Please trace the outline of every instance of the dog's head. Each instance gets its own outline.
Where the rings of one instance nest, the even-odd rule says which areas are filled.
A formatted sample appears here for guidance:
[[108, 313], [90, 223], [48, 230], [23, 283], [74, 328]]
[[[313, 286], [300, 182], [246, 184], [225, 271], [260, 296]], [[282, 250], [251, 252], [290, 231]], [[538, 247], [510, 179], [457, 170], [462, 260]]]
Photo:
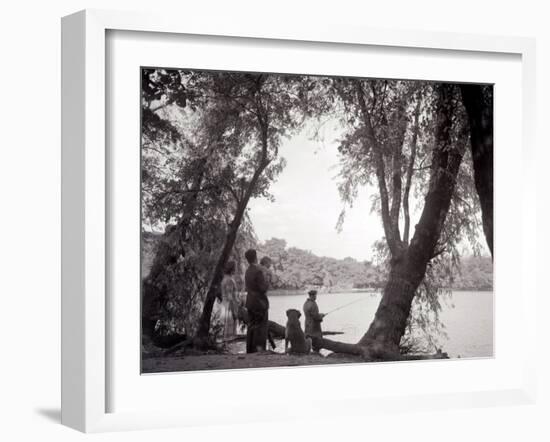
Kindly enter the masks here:
[[287, 318], [290, 319], [294, 319], [298, 320], [301, 316], [301, 312], [295, 309], [288, 309], [286, 312]]

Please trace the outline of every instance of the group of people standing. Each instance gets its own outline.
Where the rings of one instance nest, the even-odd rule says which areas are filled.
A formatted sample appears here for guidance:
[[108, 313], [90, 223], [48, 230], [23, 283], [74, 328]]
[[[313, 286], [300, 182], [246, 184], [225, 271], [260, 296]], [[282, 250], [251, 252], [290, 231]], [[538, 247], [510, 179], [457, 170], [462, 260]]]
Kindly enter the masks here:
[[[246, 338], [246, 353], [265, 351], [268, 339], [274, 349], [275, 345], [269, 334], [268, 325], [269, 309], [270, 305], [267, 293], [271, 286], [272, 275], [270, 269], [272, 260], [268, 257], [263, 257], [258, 264], [257, 251], [249, 248], [245, 253], [245, 257], [248, 263], [248, 267], [245, 273], [244, 283], [247, 295], [244, 305], [239, 298], [237, 285], [234, 278], [236, 267], [234, 260], [227, 263], [221, 285], [221, 302], [223, 307], [224, 323], [223, 337], [225, 341], [230, 340], [236, 336], [239, 318], [246, 318], [247, 331]], [[305, 319], [305, 335], [311, 337], [322, 337], [321, 323], [324, 316], [319, 310], [316, 302], [317, 290], [310, 290], [303, 308]], [[314, 347], [314, 351], [320, 350]]]

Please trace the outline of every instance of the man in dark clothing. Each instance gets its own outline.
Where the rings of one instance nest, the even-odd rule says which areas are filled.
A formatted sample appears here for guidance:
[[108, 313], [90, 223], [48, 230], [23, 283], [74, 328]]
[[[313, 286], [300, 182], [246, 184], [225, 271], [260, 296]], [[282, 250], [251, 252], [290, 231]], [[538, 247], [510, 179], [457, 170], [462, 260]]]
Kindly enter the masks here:
[[[317, 338], [322, 338], [322, 332], [321, 323], [325, 315], [319, 312], [318, 306], [316, 302], [317, 294], [317, 290], [310, 290], [308, 293], [308, 298], [303, 307], [305, 318], [305, 333], [306, 337]], [[321, 349], [315, 343], [315, 339], [312, 339], [313, 343], [312, 347], [313, 351], [318, 351]]]
[[246, 251], [245, 256], [249, 264], [245, 274], [245, 285], [247, 293], [246, 306], [248, 317], [246, 348], [247, 353], [251, 353], [266, 350], [266, 345], [268, 326], [268, 316], [269, 302], [266, 293], [268, 289], [268, 282], [265, 277], [263, 269], [257, 264], [257, 255], [255, 249], [250, 249]]

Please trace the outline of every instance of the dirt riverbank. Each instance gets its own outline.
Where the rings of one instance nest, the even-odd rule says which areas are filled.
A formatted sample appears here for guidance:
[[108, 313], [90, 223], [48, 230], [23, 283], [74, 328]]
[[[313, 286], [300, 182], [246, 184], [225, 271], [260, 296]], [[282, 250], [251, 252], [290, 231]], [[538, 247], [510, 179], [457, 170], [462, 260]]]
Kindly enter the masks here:
[[142, 360], [142, 373], [160, 373], [165, 372], [230, 369], [256, 368], [279, 367], [312, 366], [361, 362], [359, 359], [352, 356], [332, 355], [326, 357], [318, 354], [300, 355], [291, 355], [269, 352], [264, 353], [250, 354], [208, 354], [182, 355], [167, 357], [149, 357]]

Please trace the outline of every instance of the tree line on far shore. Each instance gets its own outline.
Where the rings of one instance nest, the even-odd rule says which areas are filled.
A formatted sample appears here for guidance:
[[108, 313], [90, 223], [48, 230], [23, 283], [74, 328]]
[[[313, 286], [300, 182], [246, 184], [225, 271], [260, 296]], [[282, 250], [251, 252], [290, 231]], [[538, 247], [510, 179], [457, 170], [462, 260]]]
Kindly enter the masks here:
[[[387, 281], [387, 271], [384, 264], [368, 260], [360, 261], [350, 257], [341, 259], [316, 255], [310, 251], [287, 245], [285, 239], [273, 238], [264, 242], [258, 242], [254, 245], [258, 250], [259, 256], [269, 256], [272, 260], [272, 290], [291, 290], [302, 291], [313, 287], [330, 292], [335, 292], [356, 289], [382, 289]], [[450, 272], [442, 271], [439, 276], [443, 286], [457, 290], [487, 291], [493, 289], [493, 269], [491, 257], [485, 256], [478, 256], [470, 255], [461, 258], [454, 271]], [[143, 249], [144, 253], [142, 265], [143, 277], [147, 276], [153, 259], [156, 245], [160, 239], [160, 235], [144, 232], [143, 237]], [[242, 286], [242, 278], [245, 268], [245, 263], [240, 263], [240, 268], [236, 277], [238, 284]]]

